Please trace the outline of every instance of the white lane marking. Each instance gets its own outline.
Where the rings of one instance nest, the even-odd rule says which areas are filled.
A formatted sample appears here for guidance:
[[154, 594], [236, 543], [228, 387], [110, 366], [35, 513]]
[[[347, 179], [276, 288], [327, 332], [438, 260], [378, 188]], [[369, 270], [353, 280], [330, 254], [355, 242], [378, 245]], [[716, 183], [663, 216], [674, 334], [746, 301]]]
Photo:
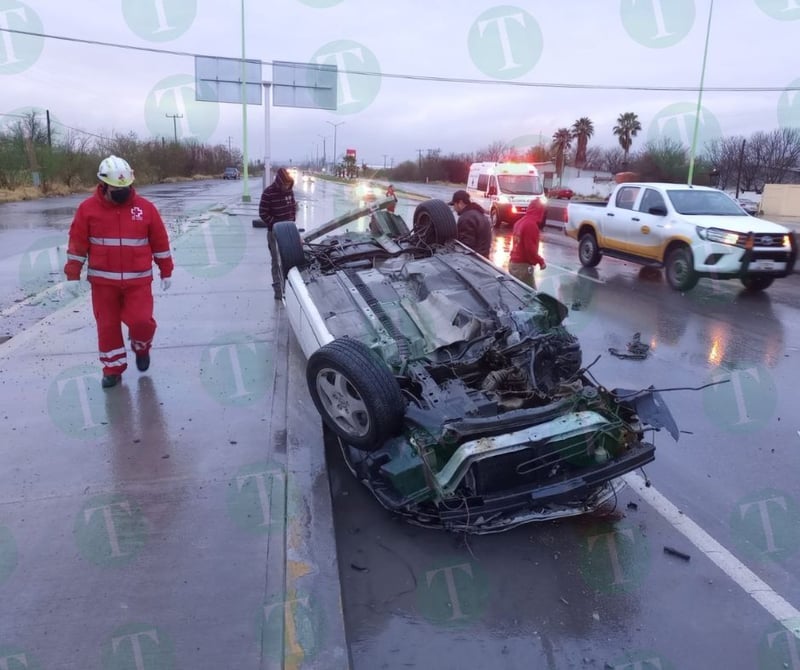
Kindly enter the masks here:
[[[579, 270], [558, 265], [558, 264], [547, 262], [547, 269], [554, 268], [559, 270], [564, 274], [578, 276], [582, 279], [588, 280], [598, 284], [606, 284], [605, 280], [598, 277], [593, 277], [588, 274], [581, 274]], [[542, 272], [540, 269], [538, 272]]]
[[34, 295], [29, 296], [24, 299], [19, 301], [0, 312], [0, 317], [7, 317], [12, 315], [19, 310], [32, 305], [36, 306], [46, 298], [59, 302], [64, 298], [64, 281], [49, 287]]
[[682, 534], [790, 632], [800, 639], [800, 627], [798, 623], [800, 612], [741, 562], [737, 558], [686, 515], [682, 513], [665, 497], [652, 486], [647, 487], [643, 478], [635, 473], [628, 473], [622, 477], [629, 485], [676, 529]]

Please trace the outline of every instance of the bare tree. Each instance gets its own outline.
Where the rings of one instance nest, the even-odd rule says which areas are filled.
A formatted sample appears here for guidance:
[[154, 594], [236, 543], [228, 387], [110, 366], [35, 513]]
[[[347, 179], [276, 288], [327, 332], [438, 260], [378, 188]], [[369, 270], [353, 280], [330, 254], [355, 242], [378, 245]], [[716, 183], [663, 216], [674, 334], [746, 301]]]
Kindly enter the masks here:
[[477, 162], [490, 161], [500, 161], [508, 153], [510, 149], [509, 145], [505, 142], [498, 140], [485, 147], [476, 152], [475, 159]]

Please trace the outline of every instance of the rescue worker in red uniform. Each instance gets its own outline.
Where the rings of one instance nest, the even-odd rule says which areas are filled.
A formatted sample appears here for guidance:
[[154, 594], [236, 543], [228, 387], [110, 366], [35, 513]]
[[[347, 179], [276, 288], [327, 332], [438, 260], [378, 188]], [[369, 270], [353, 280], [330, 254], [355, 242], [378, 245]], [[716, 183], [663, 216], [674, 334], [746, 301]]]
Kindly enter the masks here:
[[150, 364], [150, 351], [157, 324], [153, 317], [153, 297], [151, 288], [154, 260], [159, 268], [162, 290], [170, 288], [173, 264], [167, 230], [155, 205], [137, 194], [133, 186], [134, 174], [126, 160], [112, 155], [102, 161], [97, 175], [100, 182], [94, 194], [79, 205], [70, 228], [65, 272], [69, 291], [75, 295], [83, 266], [88, 259], [87, 278], [91, 286], [92, 304], [97, 326], [100, 362], [103, 366], [102, 386], [107, 389], [116, 385], [127, 367], [127, 357], [122, 328], [123, 322], [128, 328], [128, 335], [139, 371], [146, 371]]
[[537, 199], [531, 202], [523, 216], [515, 222], [513, 230], [513, 240], [509, 260], [509, 273], [532, 288], [536, 288], [534, 273], [535, 266], [539, 265], [542, 269], [546, 269], [546, 263], [539, 253], [540, 235], [540, 223], [545, 215], [545, 206]]
[[394, 199], [394, 202], [388, 205], [386, 208], [387, 211], [394, 213], [396, 208], [397, 199], [393, 185], [390, 184], [387, 189], [386, 194], [387, 199], [390, 197]]

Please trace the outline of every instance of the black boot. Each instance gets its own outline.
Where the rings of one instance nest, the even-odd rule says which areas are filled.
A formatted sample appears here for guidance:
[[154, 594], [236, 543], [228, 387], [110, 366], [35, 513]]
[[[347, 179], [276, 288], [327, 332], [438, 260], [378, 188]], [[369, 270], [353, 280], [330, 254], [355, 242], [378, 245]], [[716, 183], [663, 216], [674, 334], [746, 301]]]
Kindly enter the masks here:
[[113, 374], [109, 375], [103, 375], [102, 381], [101, 383], [103, 388], [110, 388], [116, 385], [120, 382], [121, 378], [121, 374]]
[[150, 357], [149, 353], [136, 353], [136, 365], [138, 370], [143, 372], [149, 369], [150, 361]]

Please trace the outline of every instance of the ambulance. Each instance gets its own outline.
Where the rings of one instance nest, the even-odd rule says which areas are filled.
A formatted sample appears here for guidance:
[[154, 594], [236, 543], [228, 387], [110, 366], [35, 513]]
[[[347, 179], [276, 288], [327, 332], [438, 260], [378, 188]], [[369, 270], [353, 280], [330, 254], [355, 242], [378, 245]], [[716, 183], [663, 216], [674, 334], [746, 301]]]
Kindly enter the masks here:
[[[523, 215], [532, 201], [538, 199], [546, 206], [547, 201], [539, 174], [535, 166], [530, 163], [506, 162], [482, 162], [472, 164], [468, 173], [467, 190], [472, 201], [478, 203], [489, 213], [493, 226], [500, 227], [504, 222], [512, 224]], [[544, 225], [544, 215], [539, 227]]]

